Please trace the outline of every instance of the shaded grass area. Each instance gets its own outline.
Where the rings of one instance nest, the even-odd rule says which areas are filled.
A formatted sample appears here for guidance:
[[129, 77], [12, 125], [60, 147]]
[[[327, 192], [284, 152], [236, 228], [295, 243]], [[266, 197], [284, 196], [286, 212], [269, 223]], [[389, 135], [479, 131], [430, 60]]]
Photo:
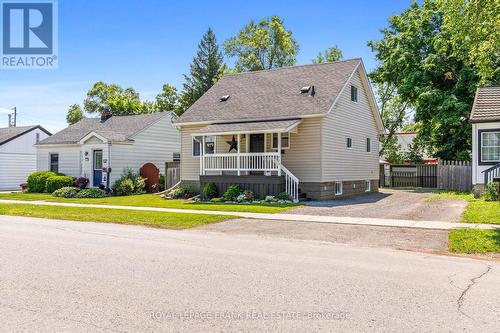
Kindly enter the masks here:
[[0, 215], [8, 215], [33, 217], [68, 220], [124, 224], [139, 225], [162, 228], [179, 229], [191, 228], [207, 224], [220, 222], [235, 217], [214, 215], [155, 212], [114, 209], [98, 208], [63, 207], [45, 206], [25, 204], [0, 204]]
[[485, 223], [500, 224], [500, 202], [490, 201], [485, 201], [483, 198], [475, 199], [472, 194], [468, 193], [452, 192], [440, 192], [442, 193], [437, 193], [426, 200], [431, 201], [444, 199], [465, 200], [469, 203], [461, 217], [462, 222], [477, 223]]
[[166, 200], [156, 195], [148, 194], [118, 197], [110, 197], [93, 199], [77, 198], [70, 199], [53, 197], [51, 194], [17, 193], [8, 193], [6, 194], [0, 194], [0, 199], [7, 200], [39, 201], [62, 202], [66, 202], [90, 204], [99, 204], [118, 205], [142, 207], [150, 207], [169, 208], [184, 209], [203, 210], [226, 211], [265, 213], [279, 213], [290, 209], [301, 204], [276, 205], [278, 204], [237, 204], [215, 203], [194, 203], [181, 200]]
[[459, 253], [477, 253], [500, 252], [500, 230], [490, 230], [468, 229], [457, 229], [449, 231], [449, 251]]

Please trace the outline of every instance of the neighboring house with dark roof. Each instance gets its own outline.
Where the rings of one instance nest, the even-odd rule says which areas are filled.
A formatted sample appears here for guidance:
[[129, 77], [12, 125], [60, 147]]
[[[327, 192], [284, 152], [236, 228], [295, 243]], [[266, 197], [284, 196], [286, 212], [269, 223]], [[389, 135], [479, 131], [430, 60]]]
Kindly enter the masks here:
[[91, 186], [112, 186], [127, 168], [137, 171], [146, 163], [153, 163], [163, 174], [165, 170], [165, 163], [173, 161], [175, 154], [180, 154], [180, 133], [171, 123], [177, 118], [173, 113], [168, 112], [141, 115], [123, 116], [103, 116], [99, 118], [86, 118], [37, 143], [37, 170], [49, 170], [75, 177], [84, 177], [89, 178]]
[[0, 128], [0, 191], [20, 190], [20, 184], [25, 182], [30, 173], [36, 171], [36, 151], [35, 144], [51, 135], [52, 134], [42, 127], [38, 125], [32, 126], [14, 127]]
[[477, 90], [471, 114], [469, 120], [472, 124], [472, 161], [473, 159], [472, 181], [473, 185], [483, 185], [487, 182], [492, 181], [494, 177], [500, 177], [500, 86], [481, 87]]
[[193, 104], [178, 120], [177, 125], [181, 130], [181, 182], [201, 188], [208, 182], [216, 184], [221, 195], [229, 184], [237, 184], [241, 187], [262, 194], [275, 194], [285, 191], [297, 199], [300, 194], [315, 199], [327, 199], [367, 192], [377, 191], [379, 175], [378, 136], [384, 133], [384, 127], [361, 58], [336, 62], [307, 65], [252, 72], [226, 75]]

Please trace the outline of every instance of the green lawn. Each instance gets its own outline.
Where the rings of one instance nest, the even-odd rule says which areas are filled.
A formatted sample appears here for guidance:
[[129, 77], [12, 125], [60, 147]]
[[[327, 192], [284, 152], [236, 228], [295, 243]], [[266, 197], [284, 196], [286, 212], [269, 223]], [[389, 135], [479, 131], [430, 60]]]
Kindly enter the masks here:
[[485, 223], [500, 224], [500, 202], [485, 201], [484, 199], [474, 199], [473, 194], [453, 192], [444, 192], [435, 194], [426, 200], [431, 201], [443, 199], [457, 199], [466, 200], [468, 203], [467, 207], [461, 218], [463, 222], [476, 223]]
[[9, 200], [38, 201], [67, 202], [99, 204], [119, 205], [132, 206], [169, 208], [184, 209], [203, 210], [226, 211], [247, 212], [264, 213], [279, 213], [297, 206], [297, 204], [282, 205], [270, 204], [231, 204], [219, 203], [215, 204], [209, 203], [193, 203], [180, 200], [166, 200], [156, 195], [152, 195], [148, 194], [131, 196], [117, 197], [110, 197], [95, 199], [74, 199], [56, 198], [49, 194], [12, 193], [0, 194], [0, 199]]
[[190, 214], [142, 211], [96, 208], [64, 207], [45, 206], [24, 204], [0, 204], [0, 215], [8, 215], [34, 217], [69, 220], [125, 224], [141, 225], [160, 228], [181, 229], [196, 227], [204, 224], [215, 223], [234, 217], [226, 216], [199, 214]]
[[500, 252], [500, 230], [490, 230], [468, 229], [456, 229], [449, 232], [449, 248], [450, 252], [463, 253], [477, 253], [496, 252]]

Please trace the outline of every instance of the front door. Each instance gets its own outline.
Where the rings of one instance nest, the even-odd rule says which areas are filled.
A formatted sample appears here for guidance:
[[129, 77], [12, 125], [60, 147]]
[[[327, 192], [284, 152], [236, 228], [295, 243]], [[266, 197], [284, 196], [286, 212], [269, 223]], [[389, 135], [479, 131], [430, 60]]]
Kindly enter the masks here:
[[251, 134], [250, 137], [250, 152], [255, 153], [260, 153], [264, 152], [264, 134]]
[[103, 154], [102, 150], [94, 150], [93, 153], [93, 186], [97, 186], [96, 187], [100, 185], [102, 181], [102, 160]]

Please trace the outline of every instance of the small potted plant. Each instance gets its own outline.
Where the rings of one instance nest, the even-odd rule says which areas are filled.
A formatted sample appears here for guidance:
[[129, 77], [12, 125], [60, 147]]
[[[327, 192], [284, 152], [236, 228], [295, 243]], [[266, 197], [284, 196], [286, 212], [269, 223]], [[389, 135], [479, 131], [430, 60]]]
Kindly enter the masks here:
[[20, 186], [22, 190], [23, 194], [24, 193], [28, 191], [28, 184], [26, 183], [21, 183]]
[[89, 183], [89, 179], [84, 177], [77, 177], [74, 182], [75, 186], [79, 187], [80, 189], [84, 189], [86, 188], [88, 183]]

